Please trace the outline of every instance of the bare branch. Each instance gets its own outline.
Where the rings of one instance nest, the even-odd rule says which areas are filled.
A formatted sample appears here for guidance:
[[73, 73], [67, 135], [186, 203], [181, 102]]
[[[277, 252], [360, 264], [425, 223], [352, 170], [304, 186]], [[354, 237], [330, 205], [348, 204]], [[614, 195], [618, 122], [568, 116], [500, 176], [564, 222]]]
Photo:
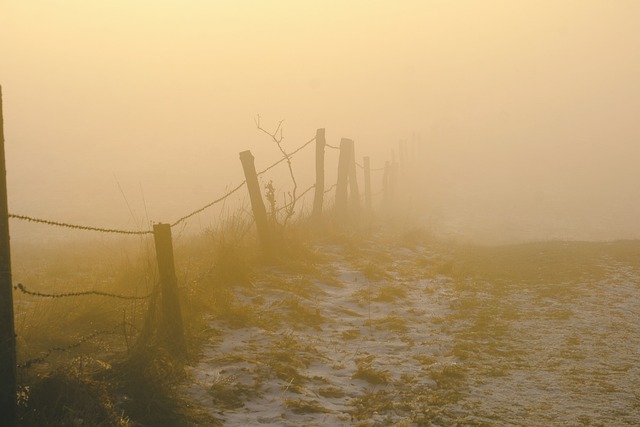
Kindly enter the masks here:
[[291, 159], [290, 155], [286, 152], [282, 146], [282, 142], [284, 138], [283, 133], [283, 124], [284, 120], [280, 120], [274, 132], [272, 133], [263, 128], [260, 123], [260, 117], [258, 114], [255, 120], [257, 129], [268, 135], [277, 145], [280, 151], [286, 160], [293, 185], [293, 191], [289, 195], [291, 202], [287, 205], [285, 196], [285, 206], [287, 206], [285, 213], [285, 217], [283, 221], [283, 225], [284, 227], [295, 212], [295, 208], [297, 187], [297, 182], [292, 167]]

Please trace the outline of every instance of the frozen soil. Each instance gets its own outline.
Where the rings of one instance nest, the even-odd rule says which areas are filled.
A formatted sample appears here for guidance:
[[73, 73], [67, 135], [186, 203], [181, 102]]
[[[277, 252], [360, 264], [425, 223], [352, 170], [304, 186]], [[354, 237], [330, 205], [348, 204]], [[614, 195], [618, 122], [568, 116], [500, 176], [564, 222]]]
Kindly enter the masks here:
[[326, 244], [315, 248], [324, 257], [307, 271], [268, 270], [250, 287], [236, 288], [237, 317], [211, 320], [214, 332], [198, 363], [188, 368], [192, 378], [181, 387], [185, 396], [203, 406], [224, 425], [233, 426], [262, 425], [357, 425], [368, 426], [405, 425], [468, 426], [519, 425], [533, 426], [566, 425], [624, 426], [640, 424], [640, 245], [546, 243], [496, 249], [476, 248], [461, 249], [423, 243], [401, 244], [373, 238], [358, 245]]

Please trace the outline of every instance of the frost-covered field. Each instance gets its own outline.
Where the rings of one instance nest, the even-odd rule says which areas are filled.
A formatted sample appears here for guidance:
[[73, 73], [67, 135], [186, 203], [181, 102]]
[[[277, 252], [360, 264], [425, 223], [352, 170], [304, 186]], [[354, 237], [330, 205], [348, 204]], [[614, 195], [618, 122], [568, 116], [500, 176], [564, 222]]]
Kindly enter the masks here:
[[183, 392], [228, 426], [265, 425], [516, 425], [537, 426], [560, 425], [640, 425], [640, 245], [636, 243], [604, 244], [546, 243], [497, 248], [457, 248], [420, 243], [396, 244], [375, 239], [361, 245], [327, 245], [316, 248], [324, 257], [309, 271], [269, 271], [251, 287], [238, 289], [236, 320], [211, 320], [216, 333], [206, 345], [200, 363], [190, 368], [192, 379], [183, 386]]

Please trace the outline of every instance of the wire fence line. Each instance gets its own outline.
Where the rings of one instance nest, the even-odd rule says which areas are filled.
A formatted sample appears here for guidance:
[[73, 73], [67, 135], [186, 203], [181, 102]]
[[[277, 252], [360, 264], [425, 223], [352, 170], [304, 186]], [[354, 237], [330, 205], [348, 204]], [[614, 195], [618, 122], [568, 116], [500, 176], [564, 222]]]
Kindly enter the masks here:
[[[64, 222], [38, 218], [25, 215], [9, 214], [9, 218], [30, 222], [38, 223], [53, 226], [78, 230], [91, 231], [106, 233], [129, 235], [142, 235], [153, 234], [153, 230], [141, 231], [137, 231], [79, 225]], [[170, 224], [172, 228], [199, 213], [221, 202], [239, 190], [247, 181], [243, 182], [224, 195], [202, 207], [182, 217]], [[259, 176], [265, 173], [279, 164], [289, 159], [317, 139], [314, 137], [298, 148], [285, 156], [257, 174]]]
[[316, 137], [314, 137], [308, 141], [301, 146], [297, 149], [283, 157], [265, 169], [259, 172], [257, 172], [257, 175], [260, 176], [281, 163], [286, 161], [303, 149], [316, 140]]
[[326, 194], [330, 192], [335, 188], [337, 187], [337, 183], [334, 184], [330, 187], [324, 191], [324, 194]]
[[331, 149], [337, 150], [341, 149], [339, 147], [331, 145], [327, 143], [325, 143], [325, 146]]
[[[372, 172], [378, 171], [382, 171], [386, 168], [382, 167], [380, 168], [370, 168], [368, 169]], [[364, 169], [364, 166], [357, 162], [355, 162], [356, 166], [357, 166], [362, 169]]]
[[222, 202], [236, 192], [245, 185], [246, 181], [245, 180], [240, 184], [224, 195], [219, 198], [196, 210], [182, 217], [174, 222], [170, 224], [172, 228], [173, 227], [190, 218], [197, 214], [198, 214], [211, 207], [218, 203]]
[[56, 298], [73, 297], [91, 295], [101, 296], [127, 300], [142, 300], [147, 299], [154, 294], [155, 290], [147, 295], [141, 296], [131, 296], [92, 290], [88, 291], [84, 291], [60, 293], [56, 293], [54, 294], [28, 290], [22, 283], [19, 283], [13, 287], [14, 289], [28, 295], [47, 298]]
[[94, 231], [104, 233], [108, 233], [132, 235], [142, 235], [151, 234], [153, 231], [139, 231], [123, 230], [79, 225], [43, 219], [23, 215], [9, 214], [9, 218], [38, 223], [54, 226], [79, 230]]
[[121, 329], [126, 335], [126, 327], [128, 326], [133, 329], [137, 330], [136, 326], [129, 322], [124, 321], [117, 324], [114, 328], [96, 331], [88, 335], [81, 338], [77, 341], [66, 346], [58, 346], [50, 348], [44, 352], [42, 356], [30, 359], [22, 363], [17, 365], [18, 368], [23, 369], [27, 369], [36, 364], [44, 363], [48, 357], [55, 353], [61, 353], [68, 352], [77, 347], [102, 335], [115, 334]]
[[[227, 193], [219, 198], [196, 210], [184, 216], [172, 223], [171, 222], [171, 227], [173, 227], [188, 219], [197, 214], [200, 213], [216, 204], [221, 202], [236, 192], [246, 184], [246, 179], [244, 181]], [[310, 144], [316, 140], [315, 136], [313, 138], [306, 142], [301, 146], [292, 152], [283, 157], [265, 169], [255, 174], [258, 176], [262, 175], [276, 166], [290, 158], [306, 147]]]
[[277, 209], [276, 208], [276, 212], [279, 212], [287, 209], [302, 198], [310, 191], [316, 187], [316, 186], [317, 185], [313, 184], [299, 195], [296, 198], [296, 199], [289, 203], [284, 205]]

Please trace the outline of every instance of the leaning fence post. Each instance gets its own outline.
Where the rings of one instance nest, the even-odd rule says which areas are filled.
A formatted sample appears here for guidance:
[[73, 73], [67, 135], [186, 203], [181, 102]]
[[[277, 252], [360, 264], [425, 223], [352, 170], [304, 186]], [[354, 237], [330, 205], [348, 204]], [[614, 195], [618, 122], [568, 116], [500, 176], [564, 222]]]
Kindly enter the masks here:
[[7, 188], [2, 105], [2, 90], [0, 85], [0, 189], [1, 193], [0, 198], [0, 414], [2, 414], [2, 421], [8, 426], [16, 425], [16, 357], [12, 286], [8, 214]]
[[153, 229], [159, 275], [161, 298], [161, 313], [158, 326], [159, 337], [175, 355], [184, 355], [186, 350], [181, 310], [179, 300], [179, 296], [173, 251], [171, 228], [170, 224], [154, 224]]
[[365, 202], [366, 211], [371, 212], [372, 208], [371, 180], [370, 177], [370, 157], [366, 155], [363, 159], [364, 175], [364, 180]]
[[240, 157], [248, 189], [254, 217], [261, 246], [265, 255], [269, 256], [272, 248], [272, 245], [267, 217], [266, 210], [262, 197], [254, 162], [254, 155], [248, 150], [240, 153]]
[[340, 144], [340, 150], [338, 166], [338, 172], [336, 190], [336, 194], [335, 209], [337, 218], [341, 220], [346, 219], [347, 213], [348, 190], [347, 186], [349, 173], [350, 147], [353, 143], [353, 141], [346, 138], [342, 138]]
[[315, 192], [313, 210], [313, 216], [315, 220], [319, 220], [321, 216], [322, 212], [324, 192], [324, 160], [326, 140], [325, 139], [325, 128], [321, 128], [316, 130], [316, 175]]

